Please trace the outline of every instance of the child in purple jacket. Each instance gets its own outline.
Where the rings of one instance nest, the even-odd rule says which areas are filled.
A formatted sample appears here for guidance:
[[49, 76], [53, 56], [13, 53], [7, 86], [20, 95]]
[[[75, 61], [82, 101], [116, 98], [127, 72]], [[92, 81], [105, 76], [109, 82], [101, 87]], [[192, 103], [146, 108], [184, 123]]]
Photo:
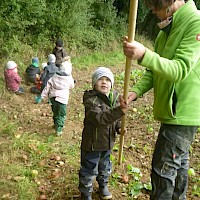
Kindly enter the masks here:
[[20, 86], [22, 78], [21, 80], [21, 78], [18, 74], [17, 64], [13, 61], [8, 61], [6, 65], [6, 70], [5, 68], [4, 75], [6, 84], [6, 88], [10, 91], [16, 93], [16, 94], [20, 94], [24, 93], [24, 88]]

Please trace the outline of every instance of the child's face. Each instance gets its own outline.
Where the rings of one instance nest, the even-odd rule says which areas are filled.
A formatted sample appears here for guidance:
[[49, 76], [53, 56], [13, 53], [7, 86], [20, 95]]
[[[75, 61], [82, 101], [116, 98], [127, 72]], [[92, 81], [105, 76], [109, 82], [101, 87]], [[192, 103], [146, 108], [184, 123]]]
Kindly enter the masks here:
[[58, 46], [55, 47], [59, 50], [62, 50], [62, 47]]
[[99, 91], [104, 94], [108, 96], [111, 89], [111, 83], [110, 79], [104, 76], [99, 79], [97, 81], [95, 85], [95, 89], [98, 91]]

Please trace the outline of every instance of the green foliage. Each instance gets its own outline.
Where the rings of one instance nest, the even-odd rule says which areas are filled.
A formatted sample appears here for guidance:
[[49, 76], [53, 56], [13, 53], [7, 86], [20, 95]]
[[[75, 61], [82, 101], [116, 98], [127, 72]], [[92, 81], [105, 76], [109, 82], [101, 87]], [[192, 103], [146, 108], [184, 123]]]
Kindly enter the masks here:
[[200, 178], [198, 177], [193, 179], [194, 183], [193, 185], [192, 192], [195, 196], [200, 197]]
[[[126, 18], [126, 22], [128, 22], [128, 18], [130, 5], [130, 1], [119, 0], [115, 0], [114, 3], [115, 6], [118, 11], [118, 16], [120, 16], [124, 18], [125, 20]], [[137, 24], [138, 24], [142, 23], [145, 17], [145, 16], [148, 12], [148, 10], [144, 2], [144, 0], [139, 0], [138, 2], [137, 19]]]
[[126, 189], [129, 195], [130, 196], [136, 198], [140, 194], [142, 189], [145, 188], [147, 190], [152, 190], [151, 183], [147, 183], [143, 184], [140, 179], [141, 179], [142, 175], [142, 173], [141, 173], [139, 168], [134, 167], [130, 164], [127, 165], [128, 174], [131, 175], [132, 178], [128, 185], [127, 189]]
[[[45, 0], [33, 0], [29, 1], [21, 0], [11, 0], [9, 1], [1, 1], [0, 12], [1, 28], [2, 30], [0, 34], [1, 34], [1, 38], [11, 38], [15, 36], [20, 38], [21, 39], [26, 39], [27, 35], [27, 33], [35, 35], [38, 33], [38, 28], [42, 26], [44, 23], [44, 16], [46, 11], [45, 4]], [[26, 33], [26, 35], [23, 34]]]
[[[141, 78], [145, 71], [144, 69], [133, 69], [131, 72], [130, 76], [130, 80], [134, 82], [136, 82]], [[115, 78], [116, 78], [117, 82], [121, 84], [124, 82], [125, 74], [125, 72], [120, 72], [122, 73], [117, 74]]]
[[200, 1], [198, 0], [194, 0], [195, 3], [198, 9], [200, 10]]
[[[32, 0], [28, 1], [24, 0], [12, 0], [8, 1], [2, 0], [0, 4], [0, 21], [1, 25], [0, 38], [0, 43], [1, 47], [0, 54], [2, 58], [7, 59], [15, 57], [15, 53], [24, 54], [22, 49], [32, 48], [35, 56], [43, 53], [48, 54], [51, 52], [54, 45], [55, 40], [59, 37], [63, 38], [66, 47], [71, 55], [83, 54], [96, 50], [109, 50], [115, 48], [114, 41], [119, 41], [127, 32], [129, 8], [129, 1], [119, 0], [101, 0], [97, 1], [93, 0], [42, 0]], [[137, 28], [143, 22], [148, 12], [143, 0], [138, 1], [137, 22]], [[198, 8], [200, 7], [199, 1], [195, 0]], [[25, 63], [27, 58], [22, 57]], [[27, 55], [30, 61], [31, 55]]]
[[[92, 19], [91, 17], [91, 22], [92, 22], [94, 27], [99, 30], [107, 28], [107, 25], [109, 28], [113, 28], [113, 25], [115, 25], [115, 21], [117, 16], [115, 9], [113, 9], [113, 0], [105, 2], [104, 0], [99, 0], [101, 1], [95, 2], [92, 5], [92, 9], [94, 13], [94, 17]], [[112, 19], [111, 17], [112, 15]]]
[[127, 165], [128, 173], [129, 174], [131, 174], [135, 181], [136, 179], [136, 181], [140, 180], [140, 179], [142, 175], [139, 168], [134, 167], [130, 164]]
[[0, 76], [0, 98], [1, 96], [2, 95], [4, 90], [5, 90], [5, 81], [3, 76]]
[[137, 19], [137, 24], [139, 24], [143, 22], [145, 18], [145, 17], [147, 14], [149, 9], [147, 8], [144, 2], [144, 0], [139, 0], [138, 3]]
[[[0, 19], [1, 25], [0, 38], [0, 44], [2, 48], [0, 52], [1, 57], [7, 58], [11, 57], [13, 58], [15, 54], [22, 51], [21, 46], [25, 49], [31, 47], [35, 55], [33, 56], [39, 55], [43, 52], [48, 52], [44, 54], [47, 54], [52, 50], [55, 41], [58, 37], [63, 39], [65, 43], [65, 46], [72, 55], [81, 54], [92, 51], [97, 50], [109, 49], [115, 47], [112, 42], [120, 39], [126, 33], [126, 19], [118, 16], [116, 8], [113, 4], [113, 1], [106, 1], [84, 0], [86, 1], [78, 0], [32, 0], [28, 2], [24, 0], [12, 0], [10, 1], [1, 1], [0, 8]], [[31, 55], [28, 55], [30, 60]]]
[[96, 66], [94, 67], [101, 66], [107, 66], [109, 62], [110, 63], [109, 65], [115, 66], [116, 64], [116, 57], [118, 60], [118, 64], [123, 64], [124, 66], [124, 60], [125, 58], [121, 51], [117, 50], [119, 51], [109, 52], [96, 52], [90, 55], [84, 56], [75, 57], [72, 62], [74, 67], [80, 69], [87, 69], [92, 66]]
[[111, 175], [112, 177], [110, 181], [110, 185], [114, 186], [112, 187], [117, 187], [117, 184], [121, 177], [120, 176], [118, 173], [114, 173]]
[[195, 176], [195, 170], [193, 168], [189, 168], [188, 171], [188, 175], [191, 176]]
[[15, 132], [16, 128], [16, 124], [14, 122], [10, 123], [12, 122], [8, 122], [8, 118], [5, 114], [5, 113], [0, 110], [0, 120], [1, 118], [0, 123], [0, 133], [3, 134], [8, 134], [6, 135], [10, 136]]

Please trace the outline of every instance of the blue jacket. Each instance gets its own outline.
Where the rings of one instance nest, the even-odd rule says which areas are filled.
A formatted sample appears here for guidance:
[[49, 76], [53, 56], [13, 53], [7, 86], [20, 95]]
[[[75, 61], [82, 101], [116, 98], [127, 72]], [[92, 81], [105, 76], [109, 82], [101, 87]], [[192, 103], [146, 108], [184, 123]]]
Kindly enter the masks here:
[[44, 68], [44, 72], [41, 74], [42, 88], [43, 90], [46, 85], [48, 80], [57, 72], [58, 72], [58, 67], [54, 64], [56, 63], [48, 63], [48, 65]]

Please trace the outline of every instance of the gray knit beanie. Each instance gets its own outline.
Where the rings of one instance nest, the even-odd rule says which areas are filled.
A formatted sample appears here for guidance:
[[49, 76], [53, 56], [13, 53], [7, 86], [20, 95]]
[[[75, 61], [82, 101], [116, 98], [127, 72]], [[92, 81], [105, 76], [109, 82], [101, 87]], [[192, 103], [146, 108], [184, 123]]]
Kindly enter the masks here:
[[53, 63], [55, 63], [56, 59], [55, 55], [53, 54], [49, 54], [48, 57], [48, 62]]
[[96, 71], [94, 73], [92, 77], [92, 87], [94, 87], [94, 86], [99, 79], [104, 76], [110, 79], [111, 83], [111, 87], [113, 87], [114, 83], [114, 78], [113, 74], [109, 68], [103, 67], [98, 67]]

